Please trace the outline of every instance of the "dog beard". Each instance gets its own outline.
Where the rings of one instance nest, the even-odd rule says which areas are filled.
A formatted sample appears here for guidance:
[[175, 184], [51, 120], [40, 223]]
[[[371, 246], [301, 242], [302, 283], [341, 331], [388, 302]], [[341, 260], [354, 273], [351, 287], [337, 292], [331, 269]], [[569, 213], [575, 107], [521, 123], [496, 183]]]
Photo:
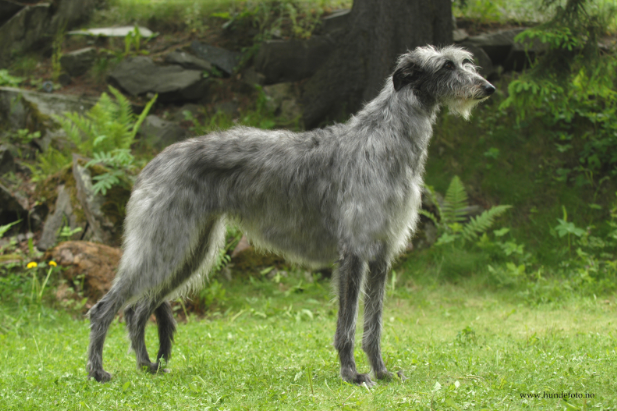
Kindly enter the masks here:
[[449, 109], [451, 113], [462, 117], [466, 120], [469, 120], [473, 108], [481, 102], [487, 99], [488, 97], [478, 99], [454, 99], [447, 102], [446, 105]]

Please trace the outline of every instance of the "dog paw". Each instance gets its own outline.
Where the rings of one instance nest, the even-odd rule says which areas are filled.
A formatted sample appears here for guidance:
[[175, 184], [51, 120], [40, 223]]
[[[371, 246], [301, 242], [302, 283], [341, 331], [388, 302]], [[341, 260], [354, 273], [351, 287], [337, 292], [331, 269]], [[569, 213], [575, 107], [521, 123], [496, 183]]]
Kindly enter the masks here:
[[361, 386], [364, 385], [368, 388], [374, 387], [375, 383], [370, 378], [368, 374], [362, 374], [355, 372], [349, 372], [342, 375], [343, 380], [350, 383]]
[[[382, 370], [384, 371], [375, 372], [375, 378], [379, 380], [383, 380], [390, 381], [395, 378], [395, 373], [393, 373], [386, 370]], [[406, 380], [406, 378], [403, 373], [402, 371], [398, 371], [397, 373], [396, 371], [396, 376], [402, 381]]]
[[107, 372], [102, 369], [98, 370], [96, 370], [90, 371], [88, 375], [88, 379], [94, 378], [97, 382], [101, 382], [102, 383], [107, 382], [111, 380], [111, 374]]
[[137, 367], [139, 368], [146, 372], [148, 372], [152, 374], [165, 373], [171, 372], [169, 371], [171, 370], [162, 367], [161, 363], [156, 362], [158, 363], [149, 363], [141, 364]]

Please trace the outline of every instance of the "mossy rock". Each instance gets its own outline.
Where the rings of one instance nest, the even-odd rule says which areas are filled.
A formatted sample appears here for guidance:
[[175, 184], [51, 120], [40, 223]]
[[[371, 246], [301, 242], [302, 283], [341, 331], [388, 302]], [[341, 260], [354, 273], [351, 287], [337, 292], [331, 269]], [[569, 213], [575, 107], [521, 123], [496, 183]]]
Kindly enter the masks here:
[[[101, 206], [101, 210], [110, 220], [115, 226], [122, 225], [126, 216], [126, 206], [130, 198], [131, 192], [131, 181], [127, 178], [122, 176], [120, 185], [115, 185], [108, 190], [104, 196], [105, 200]], [[106, 173], [110, 170], [101, 164], [94, 164], [88, 168], [93, 178]], [[121, 244], [122, 227], [114, 231], [114, 243]], [[80, 159], [79, 164], [85, 166], [86, 162]]]
[[231, 268], [235, 276], [246, 276], [253, 275], [269, 267], [281, 268], [285, 263], [284, 257], [268, 252], [261, 252], [252, 247], [250, 247], [239, 254], [232, 259], [233, 266]]
[[36, 191], [39, 198], [47, 208], [50, 214], [55, 211], [55, 206], [58, 195], [57, 189], [59, 185], [64, 185], [66, 190], [68, 190], [73, 210], [78, 222], [86, 222], [86, 218], [80, 202], [77, 197], [77, 192], [76, 183], [72, 171], [71, 166], [67, 165], [57, 172], [37, 184]]

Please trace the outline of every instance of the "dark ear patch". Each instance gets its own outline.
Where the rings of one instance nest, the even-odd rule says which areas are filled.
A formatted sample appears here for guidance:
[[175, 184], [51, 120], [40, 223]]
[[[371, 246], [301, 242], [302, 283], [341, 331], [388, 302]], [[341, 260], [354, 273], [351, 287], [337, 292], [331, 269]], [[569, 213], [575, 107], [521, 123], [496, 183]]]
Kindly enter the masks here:
[[412, 83], [412, 88], [416, 88], [416, 85], [419, 84], [419, 81], [423, 73], [418, 66], [412, 64], [407, 66], [400, 68], [395, 71], [393, 75], [393, 84], [396, 92], [405, 86]]

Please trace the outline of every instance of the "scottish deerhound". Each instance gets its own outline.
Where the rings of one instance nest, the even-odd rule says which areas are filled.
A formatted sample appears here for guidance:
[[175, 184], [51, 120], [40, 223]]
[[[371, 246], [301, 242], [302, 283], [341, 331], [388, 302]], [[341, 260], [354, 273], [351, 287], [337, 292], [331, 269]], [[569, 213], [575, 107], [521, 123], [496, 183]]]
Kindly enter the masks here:
[[[113, 287], [90, 311], [91, 329], [87, 371], [98, 381], [108, 381], [112, 375], [103, 370], [102, 353], [106, 332], [116, 313], [123, 307], [132, 347], [136, 355], [138, 367], [154, 372], [170, 358], [175, 323], [168, 300], [184, 294], [202, 283], [223, 243], [226, 218], [235, 221], [258, 247], [280, 253], [290, 261], [314, 267], [326, 265], [338, 259], [338, 278], [339, 310], [334, 345], [339, 354], [342, 379], [357, 384], [373, 384], [368, 375], [357, 372], [353, 354], [359, 296], [363, 287], [365, 294], [364, 332], [362, 346], [368, 357], [375, 379], [388, 379], [392, 376], [384, 364], [380, 349], [381, 323], [386, 277], [391, 261], [405, 246], [416, 225], [421, 199], [422, 176], [433, 125], [440, 105], [447, 105], [451, 111], [467, 118], [472, 108], [494, 92], [494, 87], [475, 72], [471, 53], [452, 46], [439, 49], [428, 47], [418, 48], [401, 56], [393, 73], [378, 96], [346, 123], [308, 132], [270, 131], [240, 127], [191, 139], [169, 146], [145, 167], [138, 178], [127, 207], [123, 255]], [[145, 326], [152, 313], [156, 316], [160, 346], [156, 362], [151, 362], [144, 341]]]

